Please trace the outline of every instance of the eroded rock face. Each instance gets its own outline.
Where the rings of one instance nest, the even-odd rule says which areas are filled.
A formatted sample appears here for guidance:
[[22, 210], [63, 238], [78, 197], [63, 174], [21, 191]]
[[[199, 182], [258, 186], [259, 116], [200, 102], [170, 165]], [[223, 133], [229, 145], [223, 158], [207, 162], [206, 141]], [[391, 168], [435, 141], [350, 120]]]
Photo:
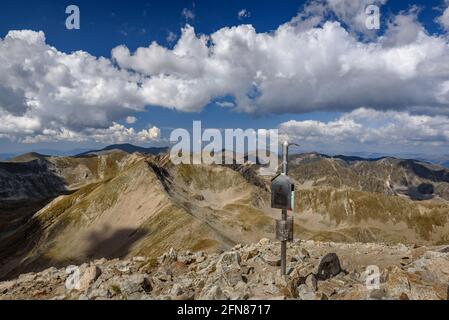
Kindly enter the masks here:
[[[51, 268], [38, 273], [25, 274], [14, 280], [0, 283], [0, 299], [87, 299], [91, 300], [116, 299], [144, 300], [155, 299], [166, 300], [195, 299], [199, 300], [294, 299], [309, 300], [370, 299], [374, 300], [391, 299], [405, 300], [422, 299], [448, 299], [449, 256], [444, 247], [418, 248], [403, 246], [387, 246], [380, 244], [342, 244], [307, 241], [292, 243], [288, 249], [288, 276], [282, 276], [276, 262], [279, 252], [279, 244], [265, 239], [257, 244], [249, 245], [238, 245], [229, 251], [219, 254], [200, 252], [176, 252], [173, 248], [156, 260], [143, 257], [133, 257], [128, 260], [97, 260], [78, 267], [72, 266], [62, 269]], [[377, 282], [372, 280], [373, 273], [367, 273], [367, 267], [379, 263], [377, 286], [371, 286]]]

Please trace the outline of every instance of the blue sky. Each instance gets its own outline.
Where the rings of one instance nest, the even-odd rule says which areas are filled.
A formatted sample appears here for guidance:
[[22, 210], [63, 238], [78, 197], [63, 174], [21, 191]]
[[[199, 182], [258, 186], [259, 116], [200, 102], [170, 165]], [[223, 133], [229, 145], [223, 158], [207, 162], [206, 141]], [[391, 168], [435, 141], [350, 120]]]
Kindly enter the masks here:
[[[268, 33], [277, 29], [281, 25], [287, 23], [303, 9], [305, 2], [281, 0], [277, 1], [259, 0], [193, 1], [81, 1], [39, 1], [3, 0], [0, 15], [0, 38], [4, 38], [10, 30], [31, 30], [44, 32], [47, 45], [54, 47], [60, 52], [69, 53], [80, 50], [85, 51], [95, 57], [111, 58], [111, 49], [124, 44], [132, 54], [138, 47], [146, 47], [154, 41], [171, 51], [177, 40], [169, 42], [168, 37], [170, 33], [176, 34], [176, 40], [181, 36], [181, 30], [187, 23], [194, 27], [197, 35], [210, 35], [223, 28], [251, 24], [259, 34]], [[337, 101], [334, 108], [328, 102], [325, 107], [309, 108], [299, 111], [290, 107], [278, 111], [258, 112], [246, 112], [218, 106], [215, 102], [202, 106], [195, 112], [177, 111], [153, 104], [126, 115], [136, 117], [137, 121], [132, 124], [136, 132], [154, 125], [161, 130], [163, 136], [167, 136], [172, 128], [191, 128], [193, 120], [202, 120], [204, 126], [214, 128], [277, 128], [280, 124], [292, 121], [314, 120], [325, 124], [330, 121], [337, 120], [354, 109], [345, 110]], [[386, 28], [386, 20], [416, 5], [420, 8], [419, 21], [429, 35], [437, 37], [445, 33], [443, 27], [435, 20], [445, 8], [444, 0], [424, 1], [407, 1], [391, 0], [381, 7], [382, 17], [382, 28], [376, 35], [382, 35]], [[3, 138], [0, 142], [0, 153], [16, 152], [43, 149], [69, 149], [95, 147], [108, 144], [92, 140], [80, 141], [65, 140], [24, 143], [19, 139]], [[81, 13], [81, 30], [66, 30], [65, 25], [65, 8], [71, 4], [79, 5]], [[375, 151], [380, 146], [351, 143], [345, 143], [331, 151]], [[403, 152], [414, 152], [423, 149], [427, 152], [434, 152], [434, 147], [411, 145], [403, 145]], [[139, 143], [145, 145], [159, 145], [167, 143], [163, 140]], [[322, 145], [315, 147], [321, 151], [335, 147], [332, 142], [331, 146]], [[238, 12], [243, 9], [251, 14], [239, 19]], [[113, 118], [116, 123], [127, 125], [123, 117]], [[195, 17], [187, 18], [181, 13], [188, 9]], [[444, 113], [431, 111], [429, 115], [446, 117]], [[410, 109], [411, 114], [423, 115], [423, 112]], [[360, 39], [360, 35], [353, 36], [363, 43], [372, 40]], [[445, 153], [439, 144], [438, 153]], [[390, 151], [397, 150], [397, 146], [390, 146]], [[313, 149], [314, 145], [312, 141], [307, 148]], [[398, 112], [409, 110], [401, 107]], [[339, 21], [344, 25], [346, 21]], [[382, 106], [382, 110], [389, 109]], [[347, 150], [353, 148], [358, 150]]]

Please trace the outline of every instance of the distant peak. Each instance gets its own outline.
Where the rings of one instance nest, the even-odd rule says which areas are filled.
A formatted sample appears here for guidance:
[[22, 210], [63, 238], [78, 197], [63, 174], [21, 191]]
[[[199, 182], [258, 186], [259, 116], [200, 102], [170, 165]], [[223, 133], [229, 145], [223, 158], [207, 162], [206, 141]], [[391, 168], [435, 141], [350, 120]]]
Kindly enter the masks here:
[[29, 152], [15, 157], [8, 160], [10, 162], [29, 162], [34, 160], [47, 158], [51, 156], [41, 154], [36, 152]]
[[158, 155], [162, 153], [166, 153], [168, 151], [168, 147], [151, 147], [147, 148], [133, 145], [134, 144], [125, 143], [123, 144], [118, 144], [110, 145], [102, 149], [97, 150], [93, 150], [82, 153], [76, 156], [79, 157], [93, 155], [105, 154], [105, 153], [113, 151], [120, 151], [125, 152], [131, 154], [136, 152], [146, 154]]

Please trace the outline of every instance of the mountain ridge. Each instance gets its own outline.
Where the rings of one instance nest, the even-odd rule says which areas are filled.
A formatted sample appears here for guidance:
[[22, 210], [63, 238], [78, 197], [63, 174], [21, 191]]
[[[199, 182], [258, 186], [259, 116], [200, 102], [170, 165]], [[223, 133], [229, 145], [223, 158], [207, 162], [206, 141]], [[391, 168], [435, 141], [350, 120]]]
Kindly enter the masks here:
[[110, 145], [102, 149], [94, 150], [87, 151], [76, 155], [73, 157], [82, 157], [92, 155], [105, 154], [103, 153], [112, 152], [117, 150], [129, 153], [133, 153], [137, 152], [145, 154], [149, 154], [156, 155], [168, 152], [168, 147], [151, 147], [147, 148], [138, 146], [131, 144], [113, 144], [115, 145]]

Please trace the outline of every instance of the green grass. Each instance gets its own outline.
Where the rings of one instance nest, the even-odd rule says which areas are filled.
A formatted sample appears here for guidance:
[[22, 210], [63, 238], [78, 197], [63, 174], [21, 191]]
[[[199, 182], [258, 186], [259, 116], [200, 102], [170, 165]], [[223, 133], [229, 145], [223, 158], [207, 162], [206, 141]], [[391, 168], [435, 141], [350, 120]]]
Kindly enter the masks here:
[[112, 284], [110, 287], [113, 293], [117, 295], [121, 295], [122, 293], [120, 286], [116, 285], [117, 284]]

